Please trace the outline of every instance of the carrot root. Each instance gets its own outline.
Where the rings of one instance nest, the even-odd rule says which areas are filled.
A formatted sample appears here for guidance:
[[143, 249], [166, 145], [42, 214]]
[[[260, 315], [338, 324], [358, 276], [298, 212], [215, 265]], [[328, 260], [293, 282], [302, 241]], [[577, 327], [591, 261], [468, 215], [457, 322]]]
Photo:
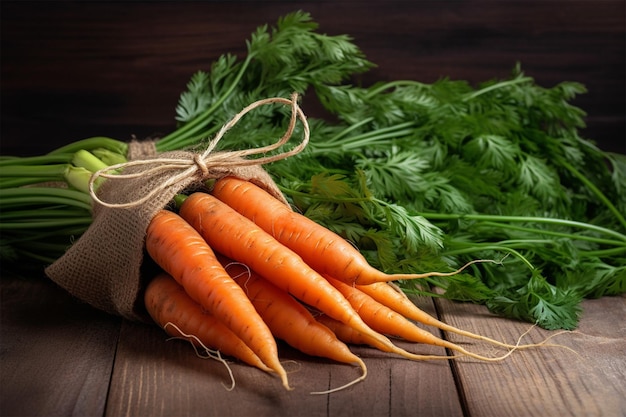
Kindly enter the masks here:
[[324, 391], [319, 391], [309, 393], [315, 395], [321, 395], [328, 394], [344, 390], [366, 379], [367, 375], [367, 368], [363, 360], [359, 359], [357, 363], [360, 368], [361, 368], [362, 372], [361, 376], [360, 376], [354, 380], [347, 383], [341, 386]]
[[[304, 353], [357, 365], [361, 371], [360, 376], [342, 386], [309, 393], [315, 395], [330, 394], [344, 390], [364, 380], [369, 372], [365, 362], [350, 351], [346, 344], [365, 344], [410, 360], [445, 360], [468, 358], [489, 362], [501, 361], [517, 350], [535, 347], [564, 346], [548, 343], [554, 335], [537, 344], [521, 344], [522, 339], [532, 328], [523, 333], [513, 345], [448, 325], [418, 308], [413, 302], [393, 281], [452, 276], [477, 263], [502, 263], [496, 260], [480, 259], [471, 261], [451, 272], [432, 272], [412, 274], [388, 274], [371, 267], [357, 249], [338, 235], [294, 211], [262, 189], [247, 181], [228, 177], [216, 181], [211, 194], [196, 192], [179, 203], [180, 219], [191, 229], [179, 234], [181, 239], [192, 235], [194, 257], [177, 254], [192, 244], [178, 242], [178, 238], [168, 237], [165, 230], [149, 227], [146, 248], [155, 261], [175, 277], [196, 302], [201, 303], [211, 285], [200, 285], [190, 278], [191, 271], [220, 269], [229, 280], [228, 286], [247, 300], [244, 306], [240, 300], [228, 302], [247, 308], [244, 312], [233, 312], [222, 305], [222, 299], [229, 298], [229, 290], [222, 288], [202, 305], [208, 309], [220, 305], [220, 317], [237, 324], [236, 334], [249, 344], [265, 366], [279, 375], [286, 389], [290, 389], [286, 372], [279, 360], [274, 338], [282, 339]], [[499, 356], [482, 355], [427, 331], [415, 322], [505, 348], [507, 352]], [[446, 355], [428, 355], [413, 353], [395, 344], [390, 337], [397, 337], [409, 342], [438, 346], [446, 350]], [[171, 322], [164, 327], [172, 327], [178, 331], [178, 337], [191, 341], [195, 348], [201, 347], [208, 357], [223, 361], [219, 350], [211, 350], [191, 333]], [[233, 316], [244, 316], [254, 314], [267, 331], [252, 335], [245, 324]], [[197, 261], [206, 257], [194, 252], [206, 242], [205, 255], [211, 259], [211, 263]], [[306, 334], [316, 343], [309, 345], [300, 340]], [[268, 349], [262, 349], [266, 339], [275, 343]], [[236, 383], [229, 368], [232, 384], [226, 389], [233, 389]], [[158, 244], [169, 250], [158, 253]], [[176, 259], [167, 259], [168, 253]]]
[[244, 290], [261, 316], [266, 322], [275, 336], [282, 339], [295, 348], [310, 355], [324, 357], [344, 363], [356, 363], [362, 370], [362, 376], [342, 386], [325, 391], [314, 392], [310, 394], [327, 394], [345, 389], [365, 379], [367, 375], [367, 368], [364, 362], [350, 351], [348, 347], [337, 338], [335, 334], [316, 320], [310, 312], [290, 295], [256, 273], [244, 264], [220, 257], [220, 261], [225, 269]]
[[[194, 349], [198, 357], [203, 358], [210, 358], [221, 362], [226, 368], [231, 380], [231, 385], [227, 386], [222, 383], [227, 391], [231, 391], [235, 388], [236, 382], [232, 370], [225, 359], [220, 354], [219, 350], [213, 350], [208, 347], [195, 335], [185, 333], [177, 326], [171, 322], [167, 322], [162, 328], [167, 331], [169, 327], [173, 327], [181, 336], [173, 336], [167, 340], [180, 339], [189, 341]], [[198, 345], [203, 349], [206, 354], [205, 356], [201, 355], [198, 349]]]
[[427, 331], [419, 327], [402, 315], [387, 307], [356, 287], [351, 286], [343, 282], [327, 276], [326, 279], [345, 296], [365, 322], [369, 326], [379, 333], [397, 336], [411, 342], [421, 343], [443, 347], [470, 357], [484, 361], [495, 361], [504, 359], [512, 353], [513, 349], [501, 356], [497, 357], [489, 357], [468, 351], [463, 347], [449, 341], [442, 339]]
[[294, 211], [260, 187], [248, 181], [233, 177], [225, 177], [215, 181], [211, 194], [239, 213], [253, 222], [285, 246], [303, 258], [306, 263], [321, 274], [327, 274], [349, 284], [368, 284], [376, 282], [387, 282], [399, 280], [419, 279], [434, 276], [444, 277], [457, 274], [474, 263], [483, 262], [499, 262], [491, 260], [478, 260], [472, 261], [453, 272], [432, 272], [416, 274], [387, 274], [372, 267], [358, 250], [342, 237], [303, 215]]
[[196, 192], [187, 198], [180, 208], [180, 215], [193, 226], [216, 251], [232, 259], [245, 264], [266, 279], [303, 302], [312, 306], [366, 334], [391, 348], [393, 344], [388, 338], [373, 330], [366, 324], [341, 293], [337, 290], [323, 277], [313, 269], [299, 256], [270, 235], [252, 221], [211, 195], [200, 192]]
[[248, 345], [263, 362], [277, 373], [286, 389], [290, 390], [287, 375], [279, 360], [276, 342], [270, 330], [260, 317], [243, 291], [227, 273], [217, 259], [212, 249], [198, 232], [178, 214], [162, 209], [152, 219], [147, 229], [145, 246], [151, 258], [180, 284], [191, 298], [220, 320]]
[[144, 297], [146, 309], [157, 325], [164, 329], [168, 335], [179, 338], [185, 334], [194, 335], [186, 339], [194, 343], [196, 351], [199, 357], [198, 346], [204, 347], [205, 352], [209, 353], [207, 346], [211, 346], [213, 352], [221, 352], [264, 371], [272, 371], [261, 360], [245, 343], [220, 321], [214, 316], [207, 313], [198, 303], [194, 302], [177, 282], [165, 272], [156, 276], [147, 286]]
[[517, 346], [503, 342], [481, 335], [452, 326], [437, 319], [419, 308], [402, 290], [392, 283], [381, 282], [365, 285], [356, 285], [357, 288], [371, 297], [375, 300], [405, 317], [423, 324], [434, 327], [440, 330], [446, 331], [477, 340], [480, 340], [501, 347], [509, 349], [515, 347], [518, 349], [535, 346], [529, 345]]
[[402, 290], [392, 283], [385, 283], [382, 282], [365, 285], [356, 285], [357, 288], [377, 301], [408, 319], [430, 326], [462, 336], [478, 340], [500, 347], [508, 349], [520, 350], [541, 347], [560, 347], [570, 349], [562, 345], [547, 343], [549, 339], [563, 332], [551, 336], [542, 342], [529, 344], [520, 344], [520, 339], [517, 344], [512, 344], [504, 342], [455, 327], [439, 320], [419, 308]]
[[332, 330], [337, 336], [341, 340], [348, 344], [361, 345], [366, 345], [377, 349], [383, 352], [395, 354], [405, 359], [414, 361], [433, 360], [448, 360], [460, 357], [463, 355], [454, 356], [442, 355], [424, 355], [409, 352], [397, 346], [390, 341], [388, 343], [384, 343], [379, 340], [361, 332], [352, 327], [330, 317], [322, 313], [315, 315], [318, 321]]

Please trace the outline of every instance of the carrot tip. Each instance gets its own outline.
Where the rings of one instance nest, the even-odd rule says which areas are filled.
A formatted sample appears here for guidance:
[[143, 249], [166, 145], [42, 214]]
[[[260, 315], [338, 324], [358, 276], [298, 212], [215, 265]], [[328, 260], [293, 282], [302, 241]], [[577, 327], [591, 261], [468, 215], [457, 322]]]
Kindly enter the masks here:
[[[235, 387], [236, 382], [231, 368], [226, 360], [221, 355], [220, 351], [211, 349], [204, 344], [197, 336], [185, 333], [177, 326], [173, 322], [168, 322], [163, 326], [164, 330], [168, 327], [173, 327], [181, 336], [174, 336], [167, 340], [176, 339], [180, 339], [189, 341], [194, 349], [198, 357], [203, 358], [210, 358], [221, 362], [227, 370], [232, 384], [228, 387], [225, 383], [221, 383], [227, 391], [232, 391]], [[204, 351], [206, 355], [202, 355], [199, 351], [197, 346], [192, 342], [196, 342]]]
[[358, 359], [357, 363], [362, 370], [362, 375], [357, 378], [356, 379], [338, 387], [323, 391], [318, 391], [309, 393], [312, 395], [321, 395], [328, 394], [340, 391], [348, 388], [366, 379], [367, 375], [367, 368], [365, 364], [362, 360]]

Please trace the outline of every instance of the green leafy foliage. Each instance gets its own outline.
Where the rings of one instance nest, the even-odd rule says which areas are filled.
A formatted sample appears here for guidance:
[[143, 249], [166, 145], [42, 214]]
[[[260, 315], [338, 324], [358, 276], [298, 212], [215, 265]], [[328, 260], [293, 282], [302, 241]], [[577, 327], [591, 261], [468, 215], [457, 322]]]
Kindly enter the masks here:
[[[398, 282], [404, 290], [482, 304], [504, 316], [536, 323], [545, 328], [576, 328], [582, 299], [626, 293], [626, 156], [604, 152], [591, 141], [580, 136], [587, 114], [570, 103], [586, 87], [568, 80], [548, 88], [538, 85], [515, 64], [509, 78], [488, 80], [475, 86], [463, 80], [441, 79], [429, 84], [413, 80], [395, 80], [360, 86], [354, 77], [374, 67], [348, 35], [323, 35], [309, 14], [298, 10], [279, 19], [275, 26], [261, 25], [246, 42], [247, 54], [241, 57], [227, 53], [191, 77], [176, 106], [177, 129], [155, 142], [158, 151], [201, 147], [235, 114], [256, 100], [299, 93], [304, 104], [318, 100], [328, 115], [325, 119], [308, 118], [312, 136], [307, 147], [297, 155], [265, 166], [296, 210], [343, 236], [358, 248], [372, 265], [387, 272], [453, 271], [471, 260], [484, 260], [453, 276]], [[0, 256], [4, 264], [29, 258], [35, 264], [50, 263], [91, 223], [90, 196], [72, 189], [56, 189], [53, 202], [50, 195], [37, 196], [37, 187], [28, 189], [26, 200], [21, 186], [46, 181], [64, 181], [65, 168], [79, 149], [88, 149], [104, 161], [123, 159], [128, 145], [110, 138], [92, 138], [67, 145], [42, 157], [24, 158], [0, 157]], [[278, 106], [260, 106], [237, 123], [220, 142], [220, 148], [241, 149], [271, 144], [284, 134], [290, 108]]]
[[[474, 87], [463, 80], [443, 78], [429, 85], [415, 80], [396, 80], [364, 87], [351, 83], [352, 77], [373, 67], [347, 35], [331, 36], [316, 33], [317, 26], [307, 13], [297, 12], [281, 18], [275, 27], [261, 26], [248, 41], [248, 57], [240, 62], [225, 54], [208, 72], [194, 75], [178, 104], [178, 119], [192, 127], [201, 124], [205, 136], [252, 100], [273, 96], [288, 96], [292, 91], [315, 96], [332, 117], [323, 120], [309, 119], [312, 134], [309, 146], [299, 155], [265, 166], [297, 210], [353, 242], [373, 265], [388, 272], [450, 270], [477, 258], [504, 262], [475, 264], [469, 272], [450, 277], [399, 283], [406, 290], [484, 304], [499, 314], [536, 323], [545, 328], [575, 328], [579, 319], [581, 299], [625, 292], [626, 222], [621, 214], [626, 212], [626, 157], [603, 152], [578, 134], [584, 124], [585, 112], [569, 103], [586, 89], [579, 83], [566, 81], [549, 88], [539, 86], [515, 64], [509, 79], [488, 80]], [[224, 141], [229, 148], [255, 147], [281, 136], [284, 118], [273, 109], [254, 114]], [[434, 293], [428, 286], [442, 289]]]
[[[372, 265], [389, 272], [450, 271], [475, 258], [508, 260], [499, 264], [475, 264], [470, 273], [401, 283], [403, 289], [485, 304], [495, 312], [538, 323], [545, 328], [575, 327], [580, 299], [626, 292], [626, 219], [626, 157], [605, 153], [578, 135], [585, 113], [567, 102], [586, 90], [579, 84], [565, 81], [552, 88], [539, 87], [516, 66], [508, 80], [491, 80], [474, 87], [461, 80], [442, 79], [428, 85], [414, 80], [396, 80], [367, 87], [351, 85], [352, 77], [374, 67], [347, 35], [331, 36], [317, 33], [317, 25], [306, 12], [296, 12], [279, 19], [275, 27], [260, 26], [246, 43], [248, 54], [242, 59], [228, 53], [220, 57], [208, 69], [193, 74], [176, 107], [177, 130], [155, 142], [158, 151], [201, 147], [225, 122], [251, 102], [269, 97], [314, 94], [332, 117], [324, 120], [309, 119], [312, 135], [310, 144], [301, 154], [266, 166], [295, 208], [355, 244]], [[28, 158], [0, 157], [0, 256], [4, 268], [28, 258], [37, 267], [54, 261], [91, 223], [91, 201], [85, 186], [90, 173], [100, 168], [76, 163], [75, 155], [88, 149], [104, 165], [125, 161], [127, 144], [113, 139], [97, 137], [71, 143], [43, 156]], [[260, 107], [230, 130], [221, 145], [232, 149], [267, 145], [283, 134], [288, 108]], [[61, 182], [70, 188], [31, 187], [42, 182]], [[74, 176], [74, 168], [83, 168], [87, 176]]]
[[570, 329], [576, 328], [581, 310], [579, 304], [582, 297], [573, 290], [558, 288], [550, 284], [539, 272], [535, 271], [525, 285], [519, 288], [508, 290], [486, 302], [489, 308], [493, 311], [510, 317], [537, 323], [541, 327], [548, 329], [555, 329], [559, 328]]
[[[215, 61], [209, 71], [199, 71], [193, 75], [185, 90], [181, 95], [176, 110], [176, 119], [181, 123], [179, 129], [160, 139], [157, 144], [158, 151], [173, 150], [200, 145], [244, 107], [257, 100], [275, 96], [288, 97], [293, 91], [303, 94], [312, 86], [340, 83], [356, 73], [367, 71], [372, 65], [347, 35], [329, 36], [316, 32], [318, 25], [308, 13], [299, 11], [280, 18], [274, 28], [267, 25], [259, 26], [247, 42], [247, 56], [241, 60], [230, 54], [225, 54]], [[249, 131], [257, 129], [262, 131], [275, 126], [277, 109], [260, 108], [256, 113], [256, 118], [244, 118], [238, 126], [239, 130]], [[251, 141], [256, 147], [259, 141]]]

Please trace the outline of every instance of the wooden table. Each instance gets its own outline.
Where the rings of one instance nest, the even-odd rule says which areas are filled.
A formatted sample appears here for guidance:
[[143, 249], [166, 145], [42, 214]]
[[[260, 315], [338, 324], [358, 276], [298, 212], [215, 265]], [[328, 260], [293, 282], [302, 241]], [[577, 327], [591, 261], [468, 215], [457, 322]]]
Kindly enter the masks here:
[[[313, 395], [309, 393], [341, 385], [359, 376], [356, 368], [302, 355], [280, 343], [280, 353], [290, 374], [293, 391], [285, 391], [276, 377], [237, 362], [230, 362], [236, 385], [232, 391], [227, 390], [230, 380], [224, 365], [216, 361], [197, 358], [189, 343], [178, 340], [167, 341], [165, 333], [155, 326], [133, 323], [102, 313], [72, 299], [62, 290], [44, 279], [2, 279], [2, 346], [0, 416], [195, 416], [369, 416], [591, 416], [622, 417], [626, 409], [626, 296], [584, 301], [584, 314], [578, 331], [557, 335], [550, 341], [577, 351], [554, 347], [517, 351], [501, 362], [487, 363], [470, 360], [413, 362], [363, 347], [353, 349], [366, 363], [369, 373], [365, 381], [343, 391], [327, 395]], [[454, 325], [512, 343], [530, 328], [528, 324], [497, 318], [478, 306], [419, 298], [418, 306]], [[485, 353], [496, 354], [487, 346], [446, 333], [449, 339]], [[533, 328], [523, 339], [523, 343], [536, 343], [555, 333]], [[420, 353], [445, 354], [444, 349], [400, 344], [408, 349]]]
[[[583, 82], [590, 91], [575, 102], [588, 112], [588, 128], [583, 132], [606, 149], [626, 153], [625, 131], [626, 7], [624, 1], [478, 1], [455, 2], [395, 1], [345, 2], [75, 2], [2, 2], [2, 135], [1, 154], [37, 154], [86, 136], [105, 135], [123, 139], [169, 132], [174, 128], [174, 105], [193, 71], [204, 69], [223, 52], [245, 53], [244, 41], [259, 24], [274, 23], [278, 16], [296, 9], [310, 11], [324, 33], [348, 33], [378, 67], [364, 78], [364, 82], [405, 78], [431, 82], [442, 76], [478, 82], [507, 76], [517, 60], [543, 86], [566, 80]], [[584, 314], [577, 332], [558, 335], [552, 341], [577, 351], [551, 347], [516, 352], [501, 363], [480, 363], [474, 360], [411, 362], [361, 347], [354, 348], [370, 368], [367, 380], [342, 392], [318, 396], [308, 393], [340, 385], [358, 376], [357, 368], [306, 357], [284, 345], [279, 345], [295, 390], [286, 393], [276, 378], [236, 362], [230, 364], [237, 386], [230, 392], [224, 387], [231, 382], [224, 366], [216, 361], [197, 358], [188, 343], [168, 340], [160, 329], [111, 317], [78, 302], [38, 273], [22, 278], [1, 274], [0, 416], [41, 416], [62, 415], [85, 416], [356, 416], [626, 416], [626, 300], [624, 296], [584, 301]], [[513, 343], [530, 325], [494, 317], [481, 307], [420, 298], [417, 304], [451, 324]], [[540, 342], [553, 333], [533, 328], [522, 342]], [[443, 349], [403, 345], [417, 352], [443, 354]], [[489, 352], [487, 347], [465, 339], [463, 344]]]

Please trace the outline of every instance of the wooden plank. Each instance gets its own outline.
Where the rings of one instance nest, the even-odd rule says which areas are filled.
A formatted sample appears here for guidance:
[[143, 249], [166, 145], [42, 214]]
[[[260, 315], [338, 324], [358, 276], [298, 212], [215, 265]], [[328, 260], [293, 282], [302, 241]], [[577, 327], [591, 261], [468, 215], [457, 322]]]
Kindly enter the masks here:
[[2, 298], [1, 311], [2, 326], [0, 376], [0, 416], [48, 416], [53, 415], [76, 416], [97, 416], [103, 414], [121, 320], [105, 314], [75, 300], [51, 282], [38, 277], [23, 279], [3, 276], [1, 283]]
[[[538, 349], [518, 351], [504, 361], [493, 363], [482, 363], [463, 359], [455, 363], [457, 376], [462, 387], [466, 406], [471, 416], [501, 416], [505, 415], [526, 416], [620, 416], [626, 409], [626, 339], [626, 295], [583, 301], [584, 314], [577, 330], [554, 337], [551, 342], [573, 349], [577, 354], [563, 348], [547, 347]], [[512, 343], [529, 328], [529, 324], [493, 317], [481, 306], [438, 300], [444, 321], [468, 330]], [[523, 338], [522, 343], [538, 343], [557, 332], [534, 328]], [[455, 342], [463, 341], [458, 336], [448, 333], [447, 338]]]
[[[567, 79], [584, 83], [590, 91], [575, 100], [589, 114], [586, 135], [608, 149], [626, 153], [625, 132], [625, 5], [623, 1], [471, 1], [446, 2], [435, 1], [297, 2], [90, 2], [39, 2], [35, 8], [29, 2], [2, 2], [2, 153], [47, 151], [71, 141], [95, 135], [107, 135], [123, 139], [168, 133], [175, 128], [174, 109], [180, 93], [194, 71], [208, 68], [223, 53], [245, 54], [245, 42], [258, 25], [275, 23], [278, 16], [300, 9], [310, 12], [325, 34], [351, 34], [355, 42], [378, 67], [362, 77], [364, 83], [405, 78], [431, 83], [444, 75], [474, 83], [508, 75], [518, 60], [526, 73], [546, 87]], [[307, 95], [304, 105], [309, 117], [314, 99], [314, 95]]]
[[[348, 389], [331, 394], [312, 395], [309, 393], [343, 385], [361, 374], [356, 367], [308, 357], [281, 343], [281, 358], [290, 373], [290, 381], [294, 389], [288, 392], [284, 390], [276, 377], [237, 362], [230, 363], [237, 386], [230, 392], [223, 385], [231, 383], [224, 365], [216, 361], [197, 358], [188, 343], [180, 340], [166, 342], [165, 334], [155, 326], [147, 326], [124, 322], [121, 334], [106, 412], [108, 416], [128, 415], [175, 416], [201, 415], [226, 417], [231, 416], [326, 416], [330, 415], [353, 416], [380, 416], [418, 414], [422, 416], [462, 416], [462, 411], [450, 367], [447, 362], [415, 362], [402, 359], [364, 347], [353, 347], [354, 351], [362, 357], [368, 366], [368, 376], [366, 380]], [[418, 353], [446, 354], [442, 349], [401, 344]], [[422, 300], [422, 305], [431, 301]]]

